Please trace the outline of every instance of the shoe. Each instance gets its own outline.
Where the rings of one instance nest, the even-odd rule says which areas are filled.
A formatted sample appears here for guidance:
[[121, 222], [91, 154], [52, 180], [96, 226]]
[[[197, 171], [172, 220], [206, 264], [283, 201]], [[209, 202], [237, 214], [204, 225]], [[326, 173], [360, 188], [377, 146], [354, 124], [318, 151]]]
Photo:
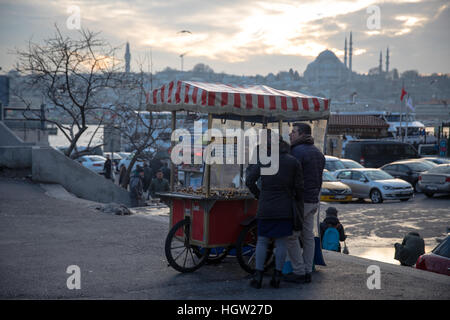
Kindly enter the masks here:
[[270, 283], [270, 285], [274, 288], [279, 288], [281, 279], [281, 271], [275, 269], [271, 280]]
[[304, 283], [305, 277], [305, 275], [299, 275], [294, 273], [291, 273], [284, 275], [284, 281], [288, 282], [299, 283]]
[[312, 273], [306, 273], [304, 276], [304, 283], [311, 283], [312, 279]]
[[254, 274], [252, 279], [250, 282], [250, 286], [254, 288], [259, 289], [262, 287], [263, 271], [257, 270], [256, 270], [255, 274]]

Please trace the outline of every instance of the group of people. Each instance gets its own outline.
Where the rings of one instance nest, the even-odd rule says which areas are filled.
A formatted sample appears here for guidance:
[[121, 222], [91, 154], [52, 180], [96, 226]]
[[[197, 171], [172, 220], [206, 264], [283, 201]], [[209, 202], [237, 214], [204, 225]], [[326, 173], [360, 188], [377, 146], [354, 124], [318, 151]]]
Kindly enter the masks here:
[[[315, 145], [310, 126], [305, 123], [295, 123], [290, 134], [290, 145], [280, 137], [279, 142], [279, 171], [274, 175], [261, 175], [261, 168], [265, 166], [259, 163], [248, 166], [246, 173], [246, 185], [258, 200], [257, 223], [258, 235], [256, 249], [256, 271], [250, 283], [253, 288], [261, 288], [268, 246], [271, 238], [275, 243], [275, 269], [270, 282], [271, 287], [278, 288], [282, 277], [282, 271], [287, 256], [291, 262], [293, 272], [283, 276], [284, 281], [299, 283], [308, 283], [312, 281], [312, 275], [315, 245], [314, 232], [314, 218], [319, 206], [319, 198], [322, 182], [322, 175], [325, 165], [325, 158], [323, 154]], [[330, 215], [336, 218], [325, 221], [323, 228], [337, 228], [345, 241], [345, 234], [342, 226], [337, 219], [337, 211], [330, 210]], [[294, 230], [294, 222], [293, 217], [297, 214], [300, 219], [301, 227]]]
[[144, 162], [143, 167], [137, 165], [130, 175], [129, 184], [126, 178], [127, 169], [123, 164], [120, 169], [119, 185], [129, 189], [130, 200], [132, 208], [142, 205], [145, 200], [156, 197], [156, 192], [166, 192], [170, 190], [169, 180], [170, 178], [170, 169], [165, 165], [159, 162], [160, 165], [152, 165], [147, 162]]

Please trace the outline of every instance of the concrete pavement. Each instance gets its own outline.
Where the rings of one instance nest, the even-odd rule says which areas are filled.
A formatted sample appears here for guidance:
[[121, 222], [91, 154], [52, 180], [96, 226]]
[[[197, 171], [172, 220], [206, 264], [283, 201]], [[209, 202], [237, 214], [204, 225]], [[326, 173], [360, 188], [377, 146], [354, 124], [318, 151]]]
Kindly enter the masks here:
[[[26, 180], [0, 178], [0, 298], [5, 299], [79, 299], [231, 299], [235, 300], [248, 299], [426, 299], [450, 299], [450, 277], [404, 267], [333, 253], [325, 253], [328, 267], [318, 267], [318, 271], [313, 274], [313, 283], [301, 285], [282, 282], [282, 288], [276, 290], [268, 287], [269, 277], [264, 280], [264, 289], [256, 290], [247, 286], [248, 274], [240, 268], [235, 257], [226, 258], [220, 265], [207, 265], [190, 274], [181, 274], [167, 266], [163, 248], [168, 229], [167, 218], [157, 213], [147, 215], [117, 216], [105, 214], [74, 202], [55, 199], [47, 196], [41, 187]], [[81, 273], [81, 290], [68, 290], [67, 283], [70, 274], [66, 273], [67, 266], [79, 265]], [[380, 281], [381, 289], [368, 290], [367, 281], [372, 274], [367, 273], [367, 268], [372, 265], [379, 266], [381, 274]]]

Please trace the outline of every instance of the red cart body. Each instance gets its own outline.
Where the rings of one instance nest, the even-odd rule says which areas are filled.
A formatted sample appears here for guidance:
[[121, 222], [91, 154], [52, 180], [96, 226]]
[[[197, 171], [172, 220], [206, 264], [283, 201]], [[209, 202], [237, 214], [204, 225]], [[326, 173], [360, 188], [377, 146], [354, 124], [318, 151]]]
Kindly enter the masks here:
[[[191, 222], [190, 243], [206, 248], [221, 247], [226, 247], [235, 244], [243, 225], [247, 221], [249, 221], [256, 216], [257, 208], [257, 200], [248, 197], [244, 198], [224, 199], [210, 199], [198, 197], [179, 196], [175, 193], [166, 193], [161, 197], [170, 199], [170, 229], [178, 222], [185, 219], [186, 216], [190, 217]], [[182, 237], [183, 230], [181, 228], [176, 235]]]

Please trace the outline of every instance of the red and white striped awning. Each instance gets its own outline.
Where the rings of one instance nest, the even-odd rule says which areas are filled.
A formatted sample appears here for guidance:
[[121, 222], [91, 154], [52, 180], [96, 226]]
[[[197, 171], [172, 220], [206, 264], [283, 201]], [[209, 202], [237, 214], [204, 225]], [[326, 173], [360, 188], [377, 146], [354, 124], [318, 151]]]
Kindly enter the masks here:
[[330, 99], [310, 96], [297, 92], [276, 89], [262, 85], [255, 85], [241, 86], [224, 84], [189, 81], [173, 81], [155, 90], [147, 95], [147, 111], [189, 111], [202, 113], [223, 114], [235, 114], [243, 116], [257, 116], [274, 117], [281, 120], [308, 120], [327, 119], [330, 114]]

